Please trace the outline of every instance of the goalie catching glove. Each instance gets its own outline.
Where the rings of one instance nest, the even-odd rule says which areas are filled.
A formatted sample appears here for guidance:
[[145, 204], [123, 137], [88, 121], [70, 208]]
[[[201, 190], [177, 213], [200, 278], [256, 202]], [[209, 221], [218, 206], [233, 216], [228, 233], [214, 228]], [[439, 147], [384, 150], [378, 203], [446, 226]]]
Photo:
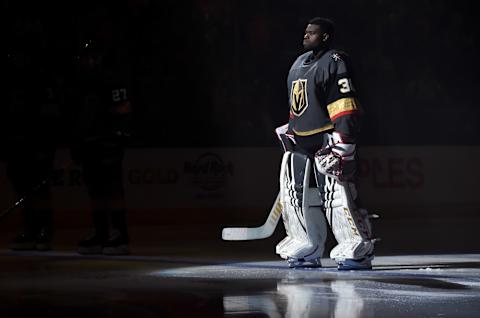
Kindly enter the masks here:
[[355, 157], [356, 151], [356, 144], [352, 143], [346, 143], [338, 132], [333, 132], [333, 135], [327, 135], [329, 139], [327, 146], [319, 150], [315, 155], [315, 164], [318, 171], [323, 174], [331, 177], [339, 181], [349, 180], [354, 174], [356, 167]]

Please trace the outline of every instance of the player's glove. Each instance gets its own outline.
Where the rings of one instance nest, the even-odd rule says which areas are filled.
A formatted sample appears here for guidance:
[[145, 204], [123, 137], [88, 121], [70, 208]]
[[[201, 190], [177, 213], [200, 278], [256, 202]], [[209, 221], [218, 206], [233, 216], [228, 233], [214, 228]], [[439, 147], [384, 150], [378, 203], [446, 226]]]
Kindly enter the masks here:
[[342, 139], [339, 133], [335, 132], [332, 135], [333, 137], [330, 144], [324, 148], [320, 149], [315, 155], [315, 164], [318, 171], [323, 174], [331, 177], [339, 181], [343, 181], [348, 180], [353, 177], [356, 167], [355, 157], [356, 149], [356, 144], [350, 143], [345, 143]]
[[278, 138], [282, 145], [284, 151], [293, 151], [296, 142], [292, 133], [288, 131], [289, 125], [288, 123], [277, 128], [276, 127], [275, 132]]

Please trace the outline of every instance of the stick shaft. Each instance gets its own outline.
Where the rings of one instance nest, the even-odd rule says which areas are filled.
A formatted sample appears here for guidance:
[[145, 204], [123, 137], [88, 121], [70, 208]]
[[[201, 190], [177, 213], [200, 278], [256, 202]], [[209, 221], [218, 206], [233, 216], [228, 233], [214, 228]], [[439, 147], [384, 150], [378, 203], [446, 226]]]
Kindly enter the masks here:
[[258, 227], [234, 227], [224, 228], [222, 231], [222, 239], [231, 241], [252, 240], [261, 239], [269, 237], [272, 235], [277, 225], [281, 215], [282, 211], [282, 206], [280, 202], [280, 192], [274, 202], [274, 203], [264, 224]]
[[0, 221], [4, 218], [6, 217], [18, 207], [27, 199], [45, 185], [49, 180], [49, 178], [45, 178], [45, 179], [41, 181], [41, 182], [31, 189], [29, 193], [23, 196], [19, 199], [17, 200], [1, 213], [0, 214]]

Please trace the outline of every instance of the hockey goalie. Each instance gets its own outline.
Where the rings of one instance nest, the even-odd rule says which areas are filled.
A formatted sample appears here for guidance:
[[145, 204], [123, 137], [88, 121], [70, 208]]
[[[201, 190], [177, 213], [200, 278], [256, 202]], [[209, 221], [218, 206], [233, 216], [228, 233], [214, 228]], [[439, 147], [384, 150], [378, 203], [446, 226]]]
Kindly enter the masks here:
[[289, 96], [290, 115], [288, 124], [278, 128], [276, 132], [281, 140], [285, 150], [280, 168], [280, 203], [283, 207], [282, 216], [287, 236], [276, 247], [276, 253], [286, 260], [290, 267], [321, 266], [320, 260], [324, 251], [328, 223], [338, 244], [330, 252], [330, 257], [336, 261], [339, 270], [362, 269], [371, 269], [374, 249], [374, 241], [367, 211], [359, 207], [355, 182], [355, 174], [357, 157], [356, 146], [361, 110], [352, 81], [346, 53], [330, 48], [330, 43], [333, 36], [333, 25], [330, 20], [322, 18], [314, 18], [307, 25], [303, 42], [306, 52], [298, 57], [291, 67], [287, 80]]

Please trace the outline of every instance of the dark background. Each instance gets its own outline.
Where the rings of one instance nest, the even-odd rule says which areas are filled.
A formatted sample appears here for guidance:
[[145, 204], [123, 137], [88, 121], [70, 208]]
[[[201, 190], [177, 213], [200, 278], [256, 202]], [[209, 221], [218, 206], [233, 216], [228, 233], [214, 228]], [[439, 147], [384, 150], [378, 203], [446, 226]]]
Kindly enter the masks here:
[[[118, 67], [123, 68], [131, 80], [135, 114], [135, 146], [256, 146], [275, 145], [274, 127], [286, 123], [288, 112], [285, 78], [291, 63], [302, 50], [301, 43], [306, 22], [313, 16], [327, 16], [335, 21], [337, 30], [335, 46], [350, 53], [356, 73], [356, 86], [367, 113], [361, 143], [369, 145], [439, 145], [478, 144], [479, 128], [478, 124], [479, 110], [477, 103], [479, 36], [473, 1], [422, 0], [418, 1], [236, 1], [214, 0], [178, 1], [133, 0], [107, 1], [20, 1], [2, 0], [2, 69], [6, 71], [13, 60], [27, 59], [34, 75], [26, 75], [41, 85], [47, 79], [57, 81], [59, 89], [66, 89], [82, 45], [90, 40], [99, 45], [108, 45], [119, 58]], [[60, 103], [62, 111], [57, 121], [59, 142], [67, 142], [69, 103]], [[19, 75], [3, 71], [3, 83]], [[8, 106], [2, 103], [2, 112]]]
[[[479, 154], [480, 112], [478, 101], [480, 41], [476, 1], [458, 0], [190, 0], [0, 0], [0, 77], [0, 159], [7, 155], [12, 145], [4, 142], [20, 135], [33, 144], [44, 137], [60, 148], [70, 148], [79, 105], [71, 98], [80, 56], [85, 53], [85, 46], [106, 54], [111, 67], [128, 80], [134, 115], [131, 144], [142, 156], [129, 168], [158, 174], [161, 181], [130, 184], [142, 205], [128, 211], [133, 255], [160, 255], [160, 260], [147, 259], [143, 265], [130, 259], [102, 260], [64, 256], [31, 256], [2, 251], [22, 226], [20, 210], [0, 220], [0, 312], [7, 317], [45, 313], [47, 317], [125, 316], [170, 311], [211, 317], [224, 312], [222, 295], [257, 295], [276, 298], [283, 310], [299, 297], [306, 302], [315, 298], [306, 293], [314, 286], [323, 298], [355, 309], [363, 304], [348, 281], [369, 282], [369, 278], [348, 278], [336, 287], [346, 297], [329, 296], [321, 283], [336, 283], [335, 279], [310, 280], [288, 275], [281, 282], [293, 286], [293, 295], [278, 294], [275, 280], [244, 277], [241, 271], [230, 280], [227, 273], [217, 271], [224, 280], [210, 280], [195, 276], [176, 279], [154, 279], [151, 270], [183, 268], [204, 264], [190, 259], [255, 260], [276, 258], [273, 247], [285, 236], [281, 225], [269, 239], [250, 242], [227, 242], [219, 240], [222, 226], [259, 226], [265, 219], [271, 205], [248, 207], [248, 197], [242, 207], [215, 206], [215, 196], [229, 190], [242, 199], [248, 195], [228, 186], [216, 192], [193, 188], [196, 180], [222, 184], [230, 177], [230, 155], [219, 158], [233, 147], [232, 156], [242, 151], [236, 162], [259, 162], [242, 154], [261, 153], [278, 145], [273, 130], [288, 120], [286, 77], [291, 64], [302, 51], [302, 36], [308, 20], [315, 16], [329, 17], [336, 22], [336, 47], [349, 53], [356, 73], [355, 85], [366, 114], [360, 144], [370, 146], [370, 181], [375, 181], [369, 210], [382, 216], [374, 225], [375, 235], [383, 239], [376, 246], [376, 255], [451, 253], [480, 253], [477, 234], [480, 223], [478, 196], [469, 195], [480, 187], [479, 167], [471, 164]], [[389, 303], [389, 310], [405, 310], [404, 301], [419, 296], [405, 287], [420, 288], [428, 310], [444, 298], [446, 288], [455, 293], [445, 305], [456, 303], [453, 310], [437, 307], [436, 311], [461, 313], [466, 308], [460, 292], [475, 292], [474, 272], [468, 271], [459, 284], [441, 274], [402, 278], [394, 273], [369, 283], [385, 283], [391, 288], [400, 288], [402, 299]], [[89, 211], [82, 210], [88, 199], [79, 184], [53, 183], [57, 195], [79, 209], [73, 211], [56, 208], [54, 250], [73, 250], [92, 223]], [[264, 197], [270, 203], [278, 187], [277, 162], [251, 171], [267, 173], [234, 180], [248, 180], [238, 188], [254, 190], [258, 179], [268, 175], [259, 184], [271, 183], [271, 198]], [[0, 214], [15, 197], [11, 191], [11, 180], [4, 178], [0, 190]], [[439, 155], [448, 176], [464, 175], [448, 181], [442, 168], [437, 179], [429, 152]], [[180, 194], [164, 201], [186, 197], [178, 206], [159, 208], [159, 202], [178, 188]], [[432, 269], [478, 267], [473, 256], [471, 262], [446, 264]], [[391, 192], [398, 200], [376, 210], [376, 203]], [[194, 181], [184, 193], [178, 176]], [[180, 148], [172, 151], [165, 165], [159, 158], [173, 147]], [[184, 208], [192, 198], [205, 205]], [[329, 234], [325, 256], [335, 243]], [[199, 156], [185, 159], [184, 148]], [[446, 196], [435, 202], [437, 188]], [[178, 265], [167, 257], [186, 259]], [[60, 165], [55, 172], [66, 173], [68, 168]], [[381, 299], [372, 292], [365, 300]], [[461, 200], [444, 194], [464, 194]], [[17, 148], [30, 147], [27, 143], [17, 142]], [[204, 151], [211, 156], [203, 166]], [[409, 177], [419, 183], [409, 188]], [[300, 304], [309, 312], [315, 306]], [[369, 303], [368, 314], [377, 309]], [[68, 170], [80, 176], [80, 169]], [[431, 180], [423, 180], [424, 172]], [[173, 182], [168, 178], [173, 170]]]
[[[456, 169], [462, 162], [455, 161], [455, 145], [478, 146], [480, 109], [477, 105], [479, 33], [474, 1], [419, 0], [415, 1], [312, 1], [308, 0], [262, 1], [209, 0], [179, 1], [172, 0], [50, 1], [2, 0], [1, 5], [2, 36], [1, 57], [3, 101], [0, 105], [0, 137], [26, 130], [26, 135], [47, 136], [60, 147], [69, 147], [72, 139], [72, 123], [78, 110], [68, 95], [73, 85], [79, 58], [88, 42], [92, 48], [107, 52], [112, 65], [130, 82], [134, 117], [131, 146], [145, 149], [209, 147], [276, 147], [277, 143], [273, 130], [288, 120], [286, 77], [291, 64], [302, 51], [302, 36], [308, 20], [315, 16], [329, 17], [336, 22], [335, 46], [349, 53], [355, 70], [355, 85], [366, 114], [360, 144], [369, 146], [416, 146], [445, 145], [452, 165], [445, 169]], [[479, 220], [476, 199], [453, 206], [427, 206], [427, 198], [411, 196], [406, 202], [418, 202], [414, 209], [393, 206], [383, 212], [386, 220], [379, 228], [397, 238], [398, 251], [451, 251], [479, 250], [473, 238]], [[190, 220], [207, 223], [216, 229], [206, 234], [218, 240], [220, 226], [250, 224], [265, 218], [265, 208], [245, 212], [240, 208], [235, 211], [204, 209], [204, 215], [195, 210], [184, 211]], [[184, 214], [166, 209], [155, 214], [130, 213], [132, 223], [153, 225], [184, 224]], [[419, 236], [438, 237], [432, 232], [456, 230], [457, 240], [441, 243], [431, 240], [419, 245], [415, 236], [406, 245], [402, 235], [412, 223], [417, 224]], [[398, 176], [397, 169], [386, 170], [389, 163], [404, 163], [404, 158], [382, 153], [388, 161], [380, 166], [380, 172]], [[39, 103], [27, 103], [17, 98], [14, 91], [20, 87], [28, 87], [29, 96]], [[445, 186], [461, 192], [462, 180], [445, 180]], [[56, 97], [51, 105], [43, 101], [41, 96], [50, 89]], [[48, 116], [38, 116], [37, 105], [47, 106]], [[478, 167], [461, 167], [466, 170], [478, 175]], [[20, 112], [19, 105], [31, 105], [32, 109]], [[272, 179], [272, 194], [278, 182]], [[2, 143], [0, 153], [8, 148]], [[18, 114], [13, 122], [10, 118], [12, 114]]]

